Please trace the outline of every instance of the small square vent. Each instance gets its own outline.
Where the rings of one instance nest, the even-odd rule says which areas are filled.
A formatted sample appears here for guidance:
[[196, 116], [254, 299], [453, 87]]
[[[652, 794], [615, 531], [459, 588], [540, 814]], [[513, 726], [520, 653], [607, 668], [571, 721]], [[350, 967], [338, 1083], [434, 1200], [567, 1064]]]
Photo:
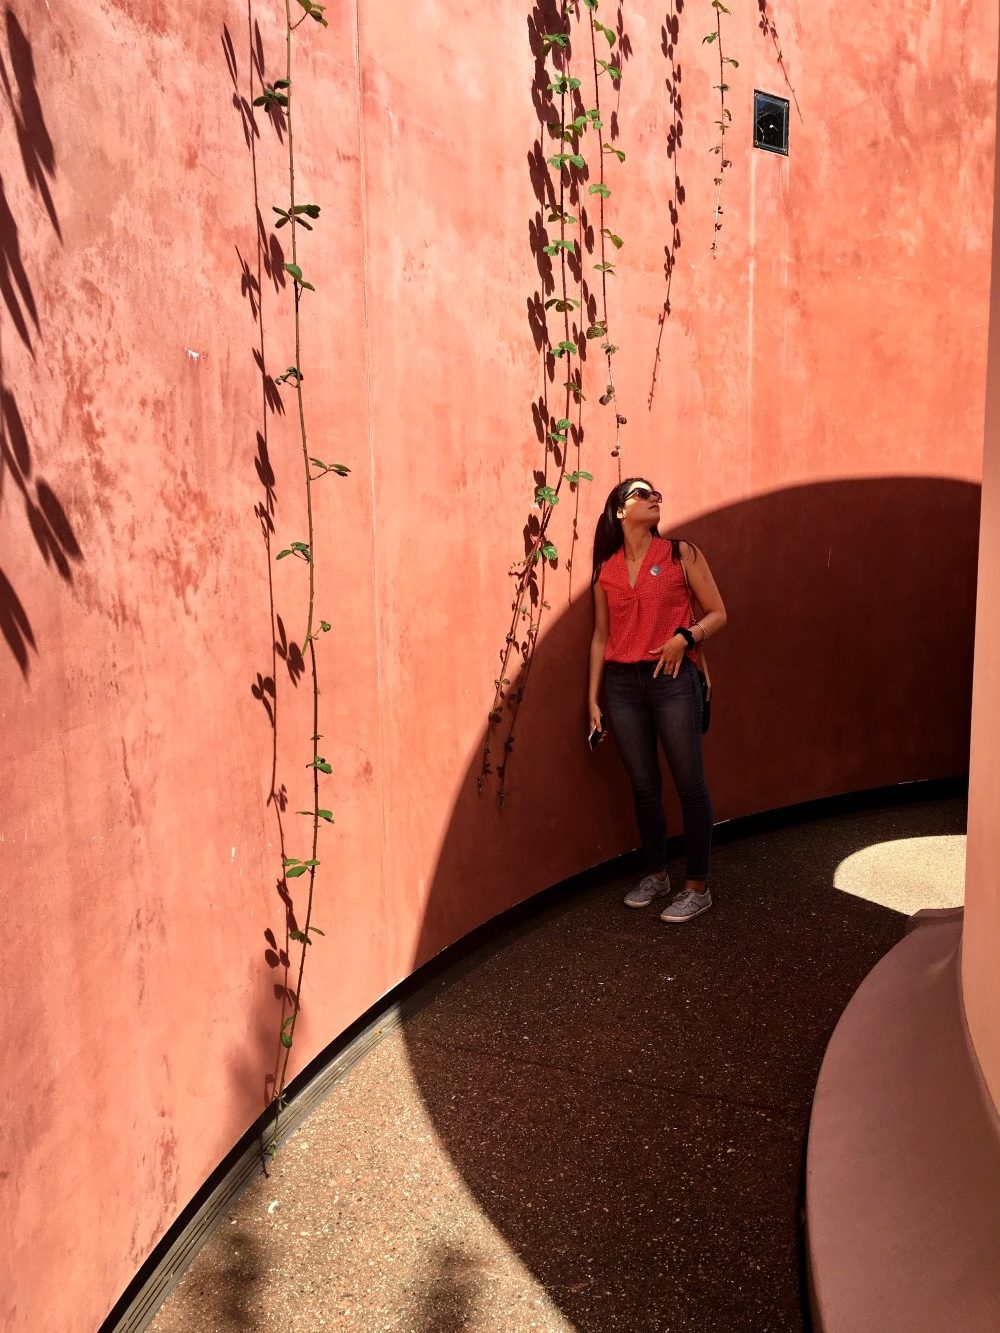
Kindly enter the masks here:
[[788, 155], [789, 100], [755, 90], [754, 97], [754, 147], [771, 152]]

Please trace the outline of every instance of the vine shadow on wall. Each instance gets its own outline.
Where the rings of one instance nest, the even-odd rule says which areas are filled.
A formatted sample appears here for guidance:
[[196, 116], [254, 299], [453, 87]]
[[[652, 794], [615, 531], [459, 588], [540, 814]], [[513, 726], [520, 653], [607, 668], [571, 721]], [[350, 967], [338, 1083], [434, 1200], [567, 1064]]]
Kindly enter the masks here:
[[[73, 582], [72, 562], [82, 561], [82, 552], [61, 501], [43, 477], [36, 476], [31, 440], [12, 385], [7, 382], [4, 361], [4, 313], [0, 310], [0, 505], [4, 500], [8, 479], [20, 494], [29, 531], [46, 565], [52, 565], [65, 582]], [[0, 50], [0, 89], [13, 122], [26, 179], [44, 207], [47, 217], [61, 243], [62, 234], [50, 186], [56, 175], [56, 153], [46, 125], [37, 86], [31, 45], [10, 7], [5, 11], [5, 33], [9, 68]], [[0, 176], [0, 293], [5, 313], [34, 361], [41, 330], [39, 312], [21, 250], [19, 227], [8, 202], [4, 181]], [[0, 629], [25, 679], [29, 675], [31, 654], [39, 651], [29, 615], [7, 572], [0, 567]]]
[[[262, 211], [258, 148], [262, 141], [262, 126], [266, 126], [282, 144], [287, 127], [280, 106], [254, 107], [254, 102], [269, 84], [263, 35], [252, 4], [247, 2], [245, 27], [237, 35], [224, 23], [219, 39], [232, 90], [231, 98], [247, 153], [247, 186], [254, 241], [248, 257], [236, 248], [236, 272], [257, 338], [250, 351], [261, 393], [253, 456], [254, 475], [261, 491], [253, 512], [260, 529], [263, 565], [267, 580], [267, 618], [270, 658], [269, 670], [256, 673], [249, 690], [265, 716], [271, 735], [271, 766], [266, 806], [273, 820], [279, 865], [286, 852], [284, 820], [289, 795], [278, 773], [278, 733], [280, 714], [280, 690], [287, 674], [288, 686], [296, 689], [305, 671], [305, 662], [276, 607], [273, 577], [275, 520], [278, 502], [276, 478], [270, 455], [270, 422], [272, 415], [285, 413], [279, 386], [268, 370], [270, 356], [267, 323], [269, 304], [288, 290], [284, 267], [285, 256], [278, 236], [266, 226]], [[263, 1111], [271, 1101], [282, 1055], [279, 1033], [295, 997], [290, 985], [290, 932], [298, 928], [292, 897], [283, 876], [274, 877], [280, 923], [263, 929], [260, 952], [253, 961], [263, 986], [253, 1016], [251, 1045], [231, 1057], [231, 1078], [250, 1089]]]
[[[858, 848], [847, 823], [814, 842], [808, 830], [785, 829], [777, 843], [785, 859], [769, 867], [748, 861], [738, 842], [719, 849], [716, 860], [717, 907], [699, 924], [672, 933], [651, 913], [626, 913], [617, 891], [595, 890], [554, 909], [460, 976], [449, 990], [455, 1001], [423, 1010], [403, 1029], [413, 1075], [437, 1133], [481, 1209], [575, 1327], [703, 1327], [706, 1309], [719, 1314], [721, 1327], [794, 1327], [802, 1309], [797, 1243], [801, 1162], [811, 1097], [823, 1051], [842, 1009], [869, 969], [902, 934], [901, 914], [832, 890], [835, 865]], [[719, 699], [706, 754], [718, 819], [842, 792], [967, 771], [980, 488], [947, 479], [886, 478], [819, 484], [767, 495], [678, 526], [710, 555], [732, 621], [711, 654]], [[591, 864], [602, 825], [606, 858], [632, 843], [623, 771], [610, 743], [591, 757], [581, 740], [590, 599], [580, 598], [541, 639], [521, 726], [517, 776], [505, 812], [475, 796], [475, 763], [466, 773], [429, 891], [414, 967], [488, 917], [541, 888], [539, 864], [548, 864], [548, 882]], [[476, 1255], [452, 1255], [457, 1305], [467, 1304]], [[928, 631], [928, 607], [949, 607], [948, 651]], [[671, 1253], [696, 1236], [697, 1266], [679, 1270]], [[939, 809], [930, 811], [924, 833], [962, 831]], [[562, 855], [546, 860], [544, 839], [558, 843]]]

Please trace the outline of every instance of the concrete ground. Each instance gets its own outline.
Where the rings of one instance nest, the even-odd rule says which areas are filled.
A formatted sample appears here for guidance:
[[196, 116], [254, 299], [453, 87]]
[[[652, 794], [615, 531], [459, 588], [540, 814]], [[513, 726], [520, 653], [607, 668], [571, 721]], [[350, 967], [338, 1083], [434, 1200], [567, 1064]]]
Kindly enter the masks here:
[[621, 905], [623, 882], [588, 891], [482, 948], [429, 1004], [358, 1063], [293, 1138], [210, 1239], [151, 1326], [159, 1333], [253, 1330], [544, 1333], [758, 1333], [805, 1329], [799, 1239], [801, 1171], [811, 1096], [827, 1041], [850, 996], [874, 963], [901, 938], [908, 912], [962, 903], [965, 803], [941, 801], [817, 821], [720, 846], [713, 864], [714, 909], [685, 926], [664, 926], [653, 909], [631, 912]]

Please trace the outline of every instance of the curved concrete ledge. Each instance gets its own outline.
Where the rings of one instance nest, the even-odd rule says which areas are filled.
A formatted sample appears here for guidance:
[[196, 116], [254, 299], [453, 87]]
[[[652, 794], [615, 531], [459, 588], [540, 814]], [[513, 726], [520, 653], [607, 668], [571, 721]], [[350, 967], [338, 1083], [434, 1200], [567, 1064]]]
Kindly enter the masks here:
[[813, 1104], [807, 1151], [806, 1223], [811, 1303], [815, 1328], [823, 1333], [894, 1333], [940, 1333], [953, 1328], [968, 1333], [994, 1333], [1000, 1326], [1000, 1122], [984, 1084], [966, 1027], [960, 985], [961, 913], [919, 914], [910, 933], [872, 970], [847, 1007], [826, 1050]]

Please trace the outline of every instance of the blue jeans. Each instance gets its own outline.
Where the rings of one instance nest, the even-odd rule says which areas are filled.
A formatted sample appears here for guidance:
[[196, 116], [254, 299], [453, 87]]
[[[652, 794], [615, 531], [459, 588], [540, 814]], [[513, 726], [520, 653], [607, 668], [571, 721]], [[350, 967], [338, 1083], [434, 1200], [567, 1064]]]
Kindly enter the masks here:
[[698, 674], [691, 660], [685, 656], [676, 680], [662, 673], [654, 679], [655, 661], [605, 664], [605, 700], [608, 720], [631, 782], [647, 872], [660, 872], [666, 865], [667, 826], [662, 801], [657, 739], [662, 744], [682, 807], [688, 879], [702, 881], [708, 879], [713, 821], [711, 798], [704, 778], [701, 741], [701, 695]]

